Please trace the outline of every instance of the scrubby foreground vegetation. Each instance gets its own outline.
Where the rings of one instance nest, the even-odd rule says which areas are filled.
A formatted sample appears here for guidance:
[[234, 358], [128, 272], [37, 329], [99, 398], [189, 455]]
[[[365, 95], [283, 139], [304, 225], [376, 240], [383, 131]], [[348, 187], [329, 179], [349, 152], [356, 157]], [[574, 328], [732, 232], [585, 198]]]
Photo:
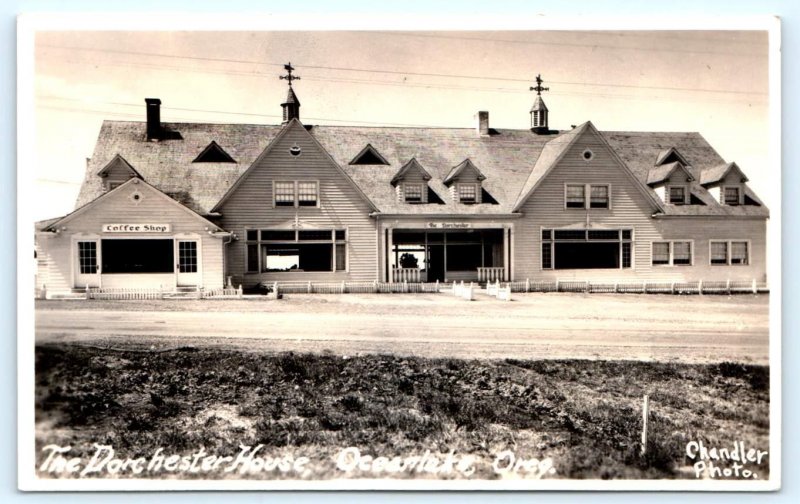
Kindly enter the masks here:
[[[306, 354], [273, 354], [188, 348], [165, 351], [108, 350], [76, 345], [49, 345], [36, 348], [37, 466], [42, 477], [78, 477], [81, 471], [43, 471], [49, 444], [72, 448], [64, 457], [79, 458], [83, 469], [94, 455], [99, 469], [83, 476], [120, 477], [243, 478], [425, 477], [451, 478], [548, 477], [577, 478], [694, 478], [693, 463], [686, 455], [687, 442], [696, 441], [708, 447], [730, 447], [735, 442], [767, 451], [769, 427], [769, 367], [734, 364], [695, 365], [617, 361], [477, 361], [410, 358], [376, 355], [350, 357]], [[651, 408], [647, 454], [641, 456], [642, 395], [649, 393]], [[235, 464], [244, 447], [259, 447], [260, 465]], [[448, 455], [455, 470], [436, 473], [420, 469], [433, 458], [447, 465]], [[551, 459], [553, 469], [537, 475], [529, 463]], [[115, 459], [141, 459], [144, 471], [138, 473]], [[183, 468], [170, 469], [166, 456], [185, 456]], [[769, 477], [768, 457], [757, 466], [759, 479]], [[98, 453], [96, 444], [113, 447], [114, 458]], [[417, 456], [418, 468], [407, 460]]]

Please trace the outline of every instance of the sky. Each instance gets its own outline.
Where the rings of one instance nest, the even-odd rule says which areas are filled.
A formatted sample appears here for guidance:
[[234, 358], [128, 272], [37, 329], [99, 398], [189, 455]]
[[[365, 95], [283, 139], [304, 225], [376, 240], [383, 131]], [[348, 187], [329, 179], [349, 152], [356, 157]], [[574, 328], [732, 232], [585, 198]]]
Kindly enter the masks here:
[[562, 129], [591, 120], [600, 131], [698, 131], [728, 161], [735, 161], [749, 177], [751, 186], [769, 206], [779, 202], [778, 186], [772, 182], [780, 167], [768, 165], [769, 137], [768, 43], [766, 31], [462, 31], [404, 32], [396, 31], [236, 32], [51, 31], [38, 33], [35, 40], [34, 118], [35, 124], [35, 190], [41, 197], [33, 216], [37, 221], [71, 212], [103, 119], [145, 121], [144, 97], [161, 98], [163, 121], [274, 124], [280, 123], [281, 103], [287, 94], [282, 65], [290, 61], [301, 79], [295, 83], [304, 123], [373, 126], [473, 127], [476, 111], [489, 110], [492, 128], [530, 128], [529, 111], [535, 95], [529, 89], [538, 73], [543, 76], [551, 128]]

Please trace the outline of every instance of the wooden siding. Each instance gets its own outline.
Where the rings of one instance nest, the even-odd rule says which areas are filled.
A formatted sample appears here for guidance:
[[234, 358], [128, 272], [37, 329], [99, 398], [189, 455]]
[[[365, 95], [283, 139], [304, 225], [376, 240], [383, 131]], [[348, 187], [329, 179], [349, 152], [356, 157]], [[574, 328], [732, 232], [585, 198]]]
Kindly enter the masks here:
[[[766, 228], [764, 219], [743, 221], [739, 220], [707, 218], [655, 219], [651, 217], [655, 209], [652, 202], [637, 187], [601, 140], [592, 132], [586, 132], [573, 145], [522, 208], [523, 217], [514, 224], [514, 279], [562, 279], [601, 280], [687, 280], [766, 279], [765, 246]], [[541, 266], [541, 228], [585, 227], [588, 215], [590, 225], [615, 229], [634, 229], [633, 267], [621, 269], [543, 270]], [[708, 240], [717, 238], [751, 240], [751, 266], [709, 266], [708, 261]], [[610, 184], [610, 209], [565, 209], [564, 192], [566, 183]], [[657, 240], [694, 240], [694, 266], [671, 267], [651, 266], [651, 243]], [[588, 148], [594, 152], [594, 158], [588, 162], [582, 158], [582, 152]]]
[[[697, 280], [750, 280], [755, 279], [760, 282], [767, 282], [767, 265], [766, 220], [762, 218], [747, 219], [699, 218], [671, 218], [657, 219], [657, 229], [664, 241], [671, 240], [684, 241], [693, 240], [693, 266], [653, 266], [653, 278]], [[709, 255], [709, 242], [718, 240], [748, 241], [750, 245], [748, 265], [711, 265]]]
[[[40, 283], [46, 283], [48, 291], [64, 291], [73, 288], [73, 264], [75, 260], [72, 244], [74, 240], [96, 238], [133, 238], [139, 236], [166, 238], [196, 238], [200, 243], [202, 266], [202, 287], [207, 288], [219, 288], [223, 286], [222, 263], [223, 239], [209, 235], [203, 222], [199, 217], [167, 201], [152, 188], [143, 184], [132, 183], [101, 199], [95, 201], [86, 210], [65, 223], [66, 230], [59, 233], [37, 233], [37, 242], [40, 252]], [[171, 225], [171, 231], [167, 233], [133, 235], [128, 233], [102, 233], [102, 225], [111, 223], [167, 223]], [[130, 196], [137, 191], [143, 196], [138, 203], [134, 203]]]
[[[219, 209], [222, 215], [219, 225], [239, 236], [226, 249], [227, 274], [232, 276], [235, 284], [251, 287], [262, 281], [371, 281], [376, 279], [377, 257], [376, 222], [368, 215], [372, 209], [351, 181], [339, 169], [304, 128], [298, 123], [290, 123], [285, 134], [274, 141], [269, 150], [250, 170]], [[245, 273], [246, 229], [280, 228], [291, 229], [296, 216], [301, 226], [311, 229], [347, 229], [348, 272], [293, 272]], [[291, 181], [296, 180], [319, 181], [319, 207], [273, 207], [273, 181]], [[301, 156], [292, 156], [288, 150], [295, 144], [301, 148]]]

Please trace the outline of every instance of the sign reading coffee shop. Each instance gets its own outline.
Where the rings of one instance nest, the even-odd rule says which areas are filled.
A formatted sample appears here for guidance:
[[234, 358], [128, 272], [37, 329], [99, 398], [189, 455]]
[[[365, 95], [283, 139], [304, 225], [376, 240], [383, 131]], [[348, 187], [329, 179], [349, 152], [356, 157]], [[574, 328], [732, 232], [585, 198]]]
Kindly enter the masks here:
[[147, 223], [126, 223], [120, 224], [102, 224], [102, 232], [107, 233], [167, 233], [171, 231], [171, 224]]
[[431, 229], [468, 229], [472, 228], [472, 223], [466, 222], [426, 222], [426, 228]]

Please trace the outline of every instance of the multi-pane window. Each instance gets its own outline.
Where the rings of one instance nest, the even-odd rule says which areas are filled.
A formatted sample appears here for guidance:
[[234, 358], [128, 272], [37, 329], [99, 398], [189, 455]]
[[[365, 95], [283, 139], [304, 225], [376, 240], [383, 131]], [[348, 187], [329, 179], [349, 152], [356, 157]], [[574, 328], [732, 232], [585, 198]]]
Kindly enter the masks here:
[[406, 202], [411, 203], [419, 203], [423, 202], [423, 185], [416, 183], [405, 183], [403, 187], [404, 198]]
[[295, 186], [294, 182], [275, 182], [274, 186], [275, 198], [275, 206], [295, 206]]
[[710, 263], [713, 265], [746, 265], [750, 263], [749, 252], [749, 243], [746, 241], [710, 241]]
[[633, 267], [633, 233], [631, 229], [541, 229], [541, 269], [610, 269], [629, 268]]
[[542, 269], [552, 269], [552, 242], [542, 242]]
[[679, 186], [675, 187], [669, 187], [668, 203], [675, 205], [681, 205], [685, 204], [686, 200], [686, 191], [685, 187]]
[[247, 230], [246, 259], [247, 271], [251, 273], [260, 272], [291, 272], [347, 271], [347, 238], [345, 230], [287, 230], [263, 229], [261, 230]]
[[319, 189], [318, 182], [314, 181], [276, 181], [274, 184], [274, 202], [275, 206], [306, 206], [313, 207], [318, 206], [319, 194]]
[[318, 198], [318, 187], [317, 182], [297, 182], [298, 190], [298, 206], [317, 206]]
[[80, 272], [82, 274], [92, 274], [97, 272], [97, 243], [93, 241], [80, 241], [78, 244], [78, 249]]
[[465, 203], [469, 204], [473, 203], [477, 203], [477, 184], [458, 184], [457, 188], [458, 194], [458, 198], [461, 203]]
[[178, 264], [180, 273], [196, 273], [198, 264], [197, 257], [197, 242], [193, 241], [178, 241], [179, 251], [179, 262]]
[[728, 243], [721, 241], [713, 242], [713, 240], [710, 244], [710, 264], [728, 264]]
[[565, 204], [566, 208], [577, 208], [582, 209], [586, 208], [601, 209], [610, 208], [610, 186], [603, 184], [567, 184], [565, 190]]
[[581, 184], [582, 185], [566, 185], [566, 208], [585, 208], [585, 186]]
[[590, 208], [609, 208], [609, 187], [604, 185], [590, 185]]
[[740, 187], [725, 187], [723, 190], [723, 201], [725, 205], [735, 206], [740, 204]]
[[666, 241], [662, 242], [652, 242], [652, 265], [692, 265], [692, 243], [689, 241]]

